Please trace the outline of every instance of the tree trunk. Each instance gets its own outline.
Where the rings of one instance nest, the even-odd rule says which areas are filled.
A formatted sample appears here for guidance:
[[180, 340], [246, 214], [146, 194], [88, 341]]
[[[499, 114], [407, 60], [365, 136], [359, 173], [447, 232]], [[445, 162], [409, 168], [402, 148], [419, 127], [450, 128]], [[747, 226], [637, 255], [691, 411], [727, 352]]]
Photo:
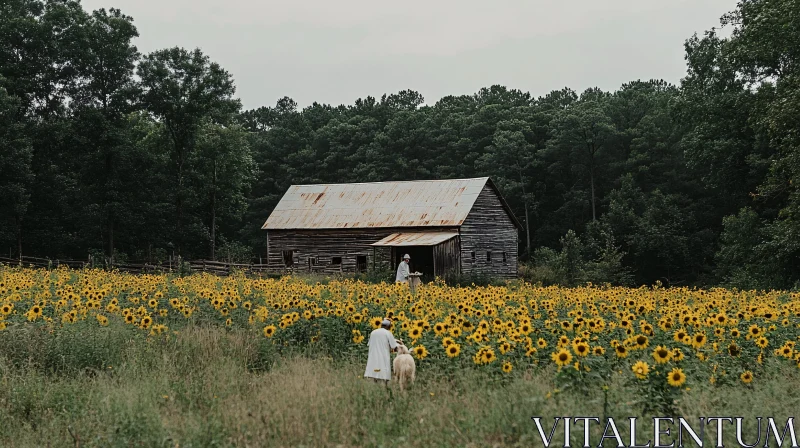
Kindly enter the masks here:
[[531, 255], [531, 248], [530, 227], [529, 212], [529, 208], [526, 200], [525, 205], [525, 209], [526, 231], [526, 243], [527, 255], [530, 259]]
[[212, 212], [211, 221], [211, 259], [216, 260], [215, 256], [216, 228], [216, 184], [217, 176], [216, 163], [216, 159], [213, 164], [212, 190], [211, 197], [211, 214]]
[[593, 168], [594, 167], [590, 168], [590, 174], [591, 196], [592, 218], [593, 221], [596, 221], [596, 215], [595, 192], [595, 186]]
[[215, 193], [212, 193], [211, 204], [212, 204], [211, 229], [211, 259], [216, 261], [215, 254], [215, 241], [216, 237], [215, 232], [216, 223], [215, 202]]
[[526, 232], [526, 245], [527, 255], [530, 259], [531, 255], [531, 243], [530, 230], [529, 209], [525, 187], [525, 185], [522, 174], [522, 170], [518, 168], [518, 173], [522, 191], [523, 195], [523, 200], [525, 212]]
[[15, 217], [16, 229], [17, 243], [18, 257], [21, 262], [22, 259], [22, 232], [21, 228], [22, 226], [22, 222], [21, 217], [17, 216]]
[[183, 232], [182, 222], [183, 204], [183, 187], [182, 164], [178, 164], [178, 188], [176, 198], [176, 210], [177, 214], [176, 221], [177, 232], [176, 239], [176, 246], [178, 255], [181, 255]]
[[113, 217], [111, 217], [108, 224], [109, 228], [109, 263], [112, 267], [114, 263], [114, 222]]
[[590, 181], [591, 197], [592, 217], [592, 221], [596, 221], [596, 210], [594, 169], [595, 167], [595, 154], [599, 151], [599, 147], [594, 142], [590, 143], [587, 140], [587, 148], [589, 155], [589, 167]]

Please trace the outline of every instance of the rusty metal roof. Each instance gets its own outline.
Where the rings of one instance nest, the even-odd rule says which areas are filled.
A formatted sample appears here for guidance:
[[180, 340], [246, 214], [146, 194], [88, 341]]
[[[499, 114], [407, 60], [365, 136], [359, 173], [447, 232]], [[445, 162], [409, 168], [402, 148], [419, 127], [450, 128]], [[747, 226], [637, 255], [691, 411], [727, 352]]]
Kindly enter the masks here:
[[437, 180], [340, 184], [295, 185], [289, 188], [261, 229], [328, 229], [351, 228], [418, 227], [457, 226], [462, 224], [489, 178], [488, 177], [469, 179]]
[[374, 243], [370, 246], [433, 246], [448, 240], [458, 235], [458, 232], [411, 232], [409, 233], [395, 233]]

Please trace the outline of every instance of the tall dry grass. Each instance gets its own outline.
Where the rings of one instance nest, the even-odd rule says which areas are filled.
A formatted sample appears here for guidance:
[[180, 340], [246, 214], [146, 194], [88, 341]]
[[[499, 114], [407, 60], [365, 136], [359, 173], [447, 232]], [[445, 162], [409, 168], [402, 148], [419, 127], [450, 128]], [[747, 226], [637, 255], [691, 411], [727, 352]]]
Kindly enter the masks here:
[[[553, 368], [549, 366], [505, 380], [468, 370], [444, 377], [421, 366], [417, 384], [405, 393], [363, 380], [363, 364], [360, 359], [332, 359], [308, 352], [293, 352], [286, 346], [281, 356], [257, 334], [191, 327], [163, 341], [147, 339], [121, 328], [112, 339], [93, 336], [91, 328], [76, 328], [74, 332], [3, 332], [0, 341], [0, 447], [79, 447], [191, 447], [230, 446], [246, 447], [349, 446], [426, 447], [451, 446], [540, 446], [538, 433], [530, 417], [539, 415], [551, 423], [554, 416], [603, 416], [603, 393], [582, 395], [565, 392], [553, 394]], [[797, 411], [800, 400], [796, 371], [776, 368], [773, 378], [759, 378], [752, 388], [693, 385], [677, 406], [683, 417], [716, 416], [745, 416], [748, 433], [755, 433], [755, 416], [771, 416], [784, 419]], [[630, 416], [640, 416], [641, 400], [620, 383], [610, 385], [607, 415], [623, 422]], [[573, 446], [582, 446], [582, 427], [572, 431]], [[711, 447], [716, 434], [711, 429], [704, 435]], [[598, 426], [591, 431], [596, 444], [602, 432]], [[563, 440], [563, 430], [556, 431], [556, 440]], [[735, 443], [730, 430], [725, 441]]]

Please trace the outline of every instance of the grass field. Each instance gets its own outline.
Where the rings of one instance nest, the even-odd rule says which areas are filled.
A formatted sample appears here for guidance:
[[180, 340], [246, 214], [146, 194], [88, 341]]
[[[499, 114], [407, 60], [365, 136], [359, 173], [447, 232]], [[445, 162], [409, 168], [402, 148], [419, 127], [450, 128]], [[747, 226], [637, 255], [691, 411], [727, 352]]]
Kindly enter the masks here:
[[[633, 416], [744, 416], [745, 434], [755, 440], [757, 416], [786, 421], [800, 406], [800, 371], [794, 345], [798, 335], [799, 296], [795, 293], [673, 289], [545, 288], [516, 284], [501, 288], [454, 288], [429, 284], [415, 296], [394, 285], [366, 285], [347, 281], [313, 284], [291, 279], [261, 280], [236, 276], [223, 279], [204, 275], [180, 278], [163, 275], [138, 277], [99, 271], [53, 271], [0, 268], [0, 375], [0, 446], [541, 446], [532, 417], [581, 416], [614, 417], [618, 422]], [[418, 381], [406, 394], [362, 379], [371, 320], [391, 314], [396, 320], [395, 334], [417, 349]], [[582, 446], [582, 427], [572, 431], [573, 446]], [[715, 428], [707, 428], [704, 439], [716, 440]], [[736, 444], [734, 431], [725, 432], [726, 443]], [[603, 429], [595, 424], [591, 434], [598, 441]]]
[[[534, 370], [502, 382], [475, 370], [448, 377], [425, 371], [413, 389], [404, 394], [363, 380], [363, 364], [350, 360], [333, 360], [299, 354], [277, 357], [266, 372], [250, 369], [259, 347], [247, 334], [207, 328], [192, 328], [163, 343], [152, 343], [121, 328], [128, 335], [107, 341], [100, 334], [40, 335], [25, 334], [29, 355], [42, 359], [46, 346], [68, 345], [107, 350], [114, 364], [102, 371], [81, 368], [78, 362], [53, 375], [35, 363], [15, 367], [7, 360], [0, 364], [3, 385], [0, 389], [0, 445], [5, 447], [66, 446], [166, 446], [469, 446], [538, 446], [538, 433], [530, 418], [534, 416], [604, 416], [603, 395], [599, 390], [587, 396], [573, 391], [554, 393], [558, 386], [553, 369]], [[745, 416], [748, 432], [755, 434], [755, 416], [772, 416], [784, 419], [797, 411], [800, 391], [787, 385], [798, 383], [797, 369], [776, 365], [772, 373], [753, 388], [701, 384], [682, 394], [676, 407], [678, 415], [688, 418], [716, 415]], [[619, 420], [642, 415], [642, 396], [624, 385], [621, 377], [612, 381], [606, 414]], [[573, 446], [580, 446], [582, 432], [573, 430]], [[712, 430], [706, 435], [709, 443], [717, 437]], [[555, 440], [564, 438], [560, 428]], [[725, 434], [732, 444], [733, 432]], [[10, 341], [3, 337], [5, 351]], [[80, 356], [68, 351], [65, 356]]]

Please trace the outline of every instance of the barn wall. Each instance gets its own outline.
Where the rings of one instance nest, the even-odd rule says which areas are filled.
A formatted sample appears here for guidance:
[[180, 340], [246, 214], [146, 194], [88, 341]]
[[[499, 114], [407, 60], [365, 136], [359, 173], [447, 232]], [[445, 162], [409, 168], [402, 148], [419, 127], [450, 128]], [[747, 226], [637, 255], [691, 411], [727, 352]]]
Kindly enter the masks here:
[[[398, 232], [431, 231], [435, 229], [423, 228], [343, 229], [327, 230], [268, 230], [268, 241], [269, 247], [268, 262], [271, 271], [284, 271], [283, 250], [294, 250], [294, 267], [296, 272], [309, 272], [309, 258], [316, 257], [318, 263], [310, 271], [327, 274], [333, 274], [341, 272], [350, 273], [356, 272], [357, 255], [366, 255], [368, 269], [372, 269], [374, 263], [376, 269], [386, 268], [395, 269], [391, 264], [389, 247], [376, 247], [374, 260], [372, 243]], [[332, 257], [342, 257], [342, 265], [331, 265]], [[453, 228], [438, 228], [434, 230], [457, 230]]]
[[[503, 278], [513, 278], [517, 276], [518, 256], [518, 230], [502, 205], [497, 194], [490, 186], [485, 185], [460, 229], [461, 243], [461, 265], [463, 274], [480, 274]], [[492, 253], [492, 261], [487, 261], [487, 251]], [[502, 260], [505, 252], [506, 262]]]

